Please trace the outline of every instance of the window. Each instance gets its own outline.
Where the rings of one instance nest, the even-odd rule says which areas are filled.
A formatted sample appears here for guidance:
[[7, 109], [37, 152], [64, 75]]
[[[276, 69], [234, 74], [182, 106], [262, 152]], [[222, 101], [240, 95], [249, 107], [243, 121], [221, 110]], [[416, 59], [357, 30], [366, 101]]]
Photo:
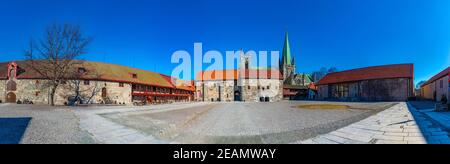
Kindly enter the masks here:
[[124, 87], [124, 83], [119, 83], [119, 87]]
[[87, 72], [85, 68], [81, 67], [79, 68], [78, 69], [78, 73], [83, 74]]
[[440, 80], [440, 87], [442, 90], [443, 86], [443, 80]]
[[245, 70], [248, 70], [249, 68], [249, 63], [247, 59], [245, 62]]
[[247, 87], [250, 91], [251, 87], [250, 86]]
[[137, 74], [132, 74], [132, 78], [137, 79]]
[[84, 85], [90, 85], [90, 81], [89, 80], [85, 80], [84, 83]]
[[333, 97], [338, 98], [345, 98], [349, 96], [349, 88], [348, 84], [341, 84], [337, 85], [334, 85], [332, 89], [333, 89]]
[[267, 86], [267, 90], [271, 89], [270, 88], [270, 86]]

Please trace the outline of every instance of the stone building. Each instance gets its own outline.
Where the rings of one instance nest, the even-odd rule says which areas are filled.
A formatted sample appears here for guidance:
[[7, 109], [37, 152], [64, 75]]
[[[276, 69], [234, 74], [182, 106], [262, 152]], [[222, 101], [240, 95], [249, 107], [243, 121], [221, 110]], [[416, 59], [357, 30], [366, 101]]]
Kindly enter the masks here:
[[275, 69], [254, 69], [250, 68], [250, 56], [241, 55], [238, 69], [232, 70], [216, 70], [204, 71], [197, 74], [195, 83], [196, 89], [195, 99], [198, 101], [235, 101], [268, 102], [274, 102], [282, 99], [282, 89], [283, 85], [282, 77], [279, 70]]
[[318, 88], [318, 99], [354, 101], [406, 101], [409, 97], [413, 96], [413, 64], [399, 64], [397, 65], [393, 65], [377, 66], [357, 69], [333, 73], [327, 75], [316, 84]]
[[[68, 104], [72, 101], [77, 101], [78, 103], [101, 104], [120, 104], [129, 105], [139, 103], [166, 103], [180, 101], [191, 101], [193, 98], [194, 87], [192, 82], [188, 82], [177, 80], [161, 74], [133, 68], [117, 65], [104, 63], [84, 61], [79, 61], [76, 69], [83, 74], [78, 79], [67, 79], [62, 82], [55, 95], [55, 104], [60, 105]], [[36, 104], [48, 104], [50, 99], [49, 91], [49, 87], [46, 86], [48, 81], [39, 74], [28, 67], [27, 61], [12, 62], [0, 63], [0, 101], [10, 103], [30, 101]], [[77, 100], [70, 100], [77, 94], [79, 95]]]
[[420, 94], [423, 98], [436, 101], [440, 101], [443, 97], [447, 97], [447, 100], [450, 100], [450, 67], [448, 67], [448, 68], [437, 74], [431, 78], [425, 83], [421, 86], [421, 92]]

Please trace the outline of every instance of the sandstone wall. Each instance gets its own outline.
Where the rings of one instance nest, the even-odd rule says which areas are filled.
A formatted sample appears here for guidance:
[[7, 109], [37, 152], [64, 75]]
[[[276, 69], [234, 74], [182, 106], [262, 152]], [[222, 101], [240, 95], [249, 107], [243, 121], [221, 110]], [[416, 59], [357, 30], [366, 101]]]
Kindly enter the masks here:
[[244, 85], [243, 84], [242, 91], [243, 89], [242, 96], [242, 100], [245, 101], [252, 101], [259, 102], [261, 97], [269, 97], [271, 102], [278, 101], [282, 100], [283, 97], [282, 92], [282, 81], [274, 79], [246, 79], [241, 81]]

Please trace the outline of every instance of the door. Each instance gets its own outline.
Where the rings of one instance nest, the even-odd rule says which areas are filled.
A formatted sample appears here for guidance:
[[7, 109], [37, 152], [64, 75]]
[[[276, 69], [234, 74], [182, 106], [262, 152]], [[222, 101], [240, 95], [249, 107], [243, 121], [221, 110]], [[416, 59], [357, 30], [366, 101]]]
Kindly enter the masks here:
[[15, 93], [11, 92], [10, 91], [7, 95], [6, 102], [9, 103], [16, 103], [16, 97]]
[[234, 101], [241, 101], [241, 93], [239, 91], [235, 91], [234, 96]]

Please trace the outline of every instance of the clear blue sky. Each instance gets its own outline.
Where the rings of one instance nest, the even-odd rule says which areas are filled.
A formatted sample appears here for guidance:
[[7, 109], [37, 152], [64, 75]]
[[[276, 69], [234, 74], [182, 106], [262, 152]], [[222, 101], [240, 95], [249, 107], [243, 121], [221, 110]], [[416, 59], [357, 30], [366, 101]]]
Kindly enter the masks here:
[[298, 72], [310, 72], [321, 68], [334, 66], [341, 70], [377, 65], [401, 63], [414, 63], [416, 81], [427, 79], [450, 65], [450, 0], [444, 0], [238, 0], [0, 0], [0, 61], [20, 60], [30, 38], [41, 37], [45, 28], [52, 23], [66, 23], [79, 24], [86, 34], [94, 37], [94, 42], [90, 45], [89, 54], [84, 56], [84, 59], [119, 64], [169, 74], [176, 65], [170, 64], [171, 54], [177, 50], [184, 49], [192, 52], [194, 42], [203, 42], [204, 51], [214, 49], [222, 51], [243, 49], [262, 50], [282, 50], [285, 31], [289, 31], [292, 51], [296, 60]]

